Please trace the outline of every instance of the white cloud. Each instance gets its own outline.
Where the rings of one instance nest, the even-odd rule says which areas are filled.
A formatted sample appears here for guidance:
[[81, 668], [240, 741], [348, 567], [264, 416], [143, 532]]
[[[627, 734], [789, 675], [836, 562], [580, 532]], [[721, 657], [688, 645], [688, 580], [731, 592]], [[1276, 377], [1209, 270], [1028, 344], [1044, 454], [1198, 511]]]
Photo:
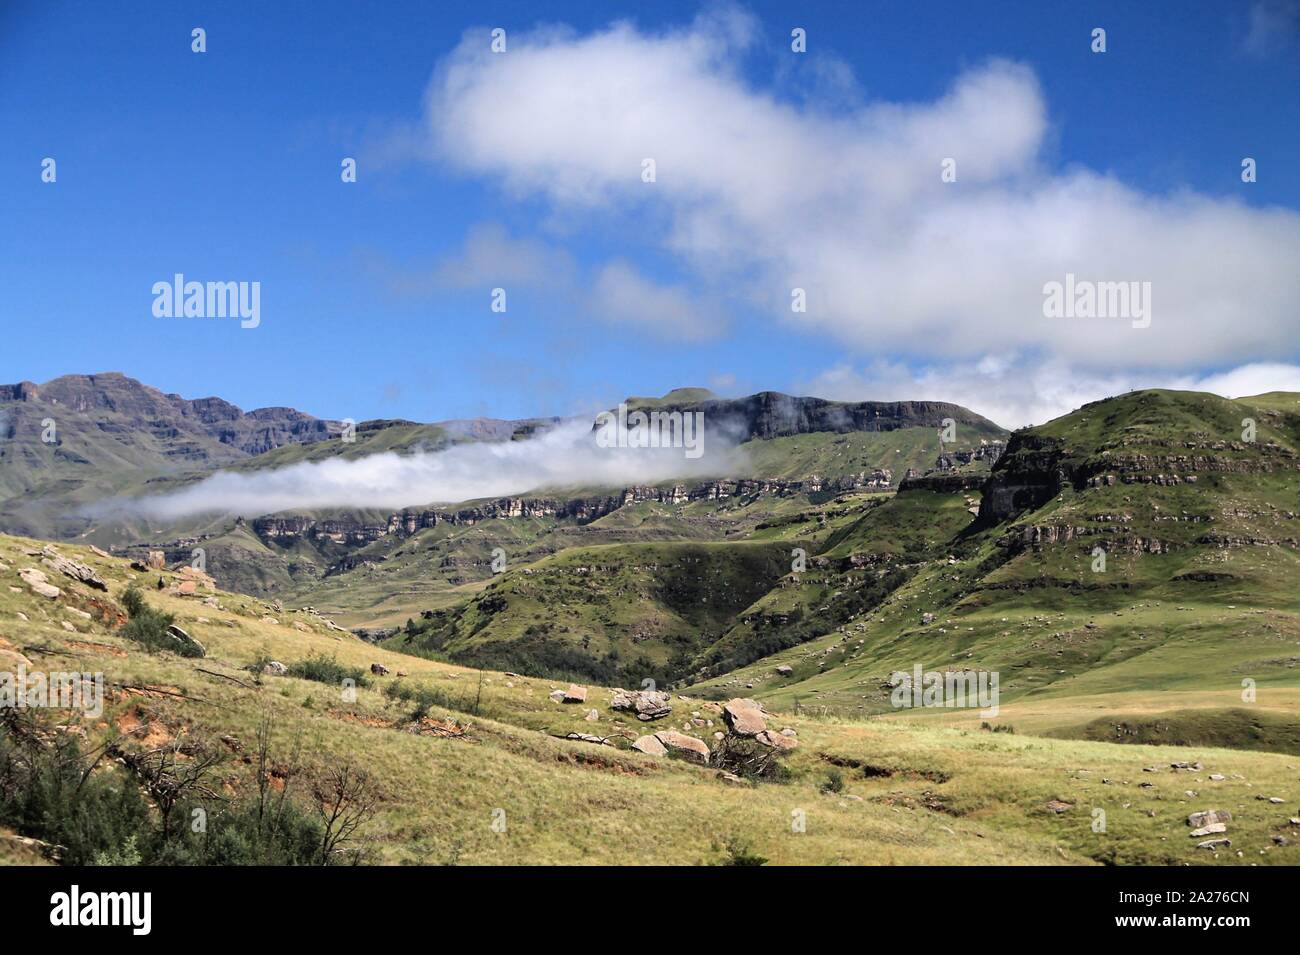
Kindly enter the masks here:
[[396, 509], [565, 488], [617, 488], [666, 480], [729, 473], [740, 464], [734, 444], [719, 433], [707, 431], [699, 458], [688, 458], [683, 448], [599, 448], [588, 423], [574, 420], [528, 440], [457, 445], [442, 451], [401, 455], [386, 452], [355, 459], [332, 458], [321, 462], [304, 462], [269, 471], [221, 471], [177, 493], [98, 506], [99, 514], [123, 510], [156, 519], [167, 520], [198, 514], [229, 514], [249, 517], [293, 509], [368, 508]]
[[1071, 367], [1057, 360], [1038, 362], [1007, 356], [988, 356], [977, 362], [913, 368], [898, 363], [878, 362], [860, 370], [842, 364], [801, 385], [801, 391], [839, 400], [945, 400], [961, 404], [1008, 428], [1040, 424], [1071, 411], [1088, 402], [1143, 388], [1162, 388], [1210, 392], [1235, 399], [1271, 391], [1300, 391], [1300, 366], [1282, 363], [1252, 363], [1225, 372], [1202, 375], [1149, 371], [1090, 372]]
[[[1048, 170], [1043, 155], [1051, 119], [1034, 73], [1022, 65], [996, 60], [960, 74], [945, 95], [925, 103], [876, 102], [834, 115], [780, 99], [746, 82], [736, 71], [737, 55], [752, 38], [753, 23], [734, 15], [655, 35], [623, 23], [585, 35], [556, 30], [511, 35], [508, 54], [492, 55], [482, 32], [471, 33], [439, 68], [429, 89], [427, 119], [441, 158], [475, 174], [493, 176], [519, 197], [541, 196], [568, 218], [642, 210], [646, 241], [671, 250], [706, 286], [764, 305], [773, 314], [862, 348], [941, 360], [972, 360], [991, 350], [1036, 351], [1083, 368], [1185, 368], [1248, 361], [1293, 350], [1294, 320], [1300, 296], [1300, 213], [1189, 193], [1148, 194], [1086, 169]], [[1043, 316], [1043, 285], [1069, 273], [1095, 281], [1148, 281], [1152, 287], [1152, 326], [1137, 330], [1126, 319], [1054, 320]], [[808, 314], [790, 315], [792, 287], [807, 289]], [[957, 182], [941, 182], [941, 161], [957, 160]], [[642, 159], [656, 159], [657, 182], [641, 181]], [[1224, 170], [1225, 181], [1237, 182], [1235, 166]]]
[[717, 335], [725, 325], [719, 309], [702, 306], [682, 287], [660, 285], [648, 279], [625, 261], [615, 261], [603, 267], [595, 277], [590, 306], [594, 315], [606, 322], [628, 325], [660, 337], [681, 341], [703, 340]]

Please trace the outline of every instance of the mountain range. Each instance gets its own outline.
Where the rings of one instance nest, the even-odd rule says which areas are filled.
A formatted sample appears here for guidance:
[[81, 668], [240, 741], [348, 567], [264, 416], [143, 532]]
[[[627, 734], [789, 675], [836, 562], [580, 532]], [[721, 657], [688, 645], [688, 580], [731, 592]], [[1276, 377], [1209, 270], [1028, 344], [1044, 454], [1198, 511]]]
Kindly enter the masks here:
[[[186, 400], [112, 373], [0, 389], [0, 574], [10, 580], [0, 610], [42, 635], [43, 644], [0, 637], [0, 652], [106, 654], [102, 666], [154, 666], [153, 656], [122, 642], [114, 601], [142, 583], [215, 661], [182, 673], [165, 653], [153, 679], [166, 688], [215, 677], [247, 687], [231, 666], [275, 654], [288, 660], [289, 721], [306, 720], [350, 753], [339, 719], [481, 742], [465, 766], [543, 759], [634, 774], [659, 771], [592, 748], [680, 751], [747, 785], [733, 751], [737, 706], [788, 722], [790, 759], [790, 785], [805, 788], [829, 765], [832, 788], [842, 774], [882, 812], [904, 808], [954, 820], [959, 841], [993, 835], [998, 858], [1040, 860], [1039, 849], [1067, 844], [1069, 860], [1177, 862], [1196, 847], [1168, 844], [1167, 804], [1200, 805], [1196, 789], [1231, 788], [1238, 829], [1268, 849], [1291, 844], [1287, 827], [1242, 800], [1256, 780], [1282, 792], [1280, 754], [1300, 754], [1300, 394], [1275, 393], [1234, 400], [1193, 392], [1143, 390], [1095, 402], [1051, 422], [1012, 433], [957, 405], [929, 401], [840, 403], [768, 392], [729, 400], [693, 388], [625, 402], [630, 409], [701, 412], [734, 442], [712, 471], [621, 486], [534, 486], [504, 497], [426, 502], [394, 509], [360, 507], [145, 518], [121, 503], [191, 487], [217, 474], [272, 475], [310, 463], [434, 455], [478, 446], [530, 453], [571, 420], [363, 421], [345, 442], [347, 425], [284, 408], [245, 412], [219, 399]], [[369, 657], [382, 675], [400, 666], [422, 689], [367, 690], [362, 705], [314, 716], [310, 680], [327, 681]], [[899, 685], [922, 671], [950, 680], [997, 675], [1000, 694], [992, 707], [899, 707]], [[1048, 822], [1092, 802], [1112, 806], [1122, 834], [1102, 845], [1086, 821]], [[1193, 755], [1216, 766], [1214, 776], [1130, 786], [1141, 769], [1199, 773]], [[693, 775], [656, 782], [668, 804], [686, 806]], [[682, 702], [688, 714], [646, 742], [636, 720], [657, 721]], [[403, 774], [408, 761], [376, 738], [372, 759]], [[411, 693], [428, 695], [411, 724], [391, 714]], [[704, 850], [688, 839], [662, 856], [680, 861]], [[572, 785], [570, 771], [548, 770], [541, 787]], [[553, 754], [535, 735], [563, 736], [573, 747]], [[49, 604], [50, 573], [74, 577]], [[409, 859], [410, 841], [392, 840], [391, 857]], [[171, 716], [150, 707], [153, 733]]]

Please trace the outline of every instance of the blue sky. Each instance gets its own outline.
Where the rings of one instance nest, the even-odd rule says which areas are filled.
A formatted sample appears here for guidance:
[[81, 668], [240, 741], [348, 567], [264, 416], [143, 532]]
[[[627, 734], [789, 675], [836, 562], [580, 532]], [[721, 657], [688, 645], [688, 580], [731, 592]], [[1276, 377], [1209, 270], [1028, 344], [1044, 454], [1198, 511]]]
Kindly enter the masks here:
[[[328, 417], [420, 419], [569, 413], [691, 384], [735, 394], [770, 388], [851, 397], [957, 399], [1012, 425], [1059, 411], [1106, 390], [1149, 384], [1221, 384], [1221, 391], [1295, 386], [1296, 240], [1300, 196], [1300, 16], [1294, 3], [879, 3], [749, 4], [385, 3], [9, 3], [0, 6], [0, 381], [45, 380], [64, 373], [118, 370], [189, 398], [217, 394], [246, 408], [285, 404]], [[970, 249], [1051, 243], [1051, 216], [1070, 222], [1102, 205], [1100, 223], [1084, 222], [1063, 267], [1105, 278], [1153, 278], [1158, 302], [1222, 302], [1222, 322], [1185, 307], [1157, 316], [1150, 335], [1042, 332], [1029, 301], [980, 284], [1005, 258], [972, 263]], [[153, 317], [151, 286], [179, 271], [189, 279], [261, 282], [261, 325]], [[880, 197], [900, 165], [937, 170], [948, 148], [963, 169], [988, 165], [957, 207], [927, 196], [924, 220]], [[644, 126], [665, 139], [659, 184], [609, 178], [625, 155], [604, 130], [636, 138], [638, 101], [617, 102], [624, 88], [664, 92]], [[864, 155], [861, 196], [851, 163], [808, 167], [809, 152], [763, 167], [792, 135]], [[944, 98], [974, 75], [955, 122], [970, 132], [926, 138]], [[1177, 246], [1186, 235], [1188, 250], [1133, 260], [1134, 274], [1115, 274], [1110, 248]], [[827, 307], [793, 319], [781, 304], [796, 281]], [[483, 57], [493, 26], [507, 30], [509, 72]], [[915, 249], [954, 239], [935, 222], [961, 223], [942, 269]], [[1009, 263], [1019, 288], [1039, 287], [1040, 262]], [[933, 293], [949, 276], [968, 290], [973, 304]], [[892, 229], [913, 249], [880, 267]], [[594, 100], [571, 112], [574, 93], [607, 89], [614, 106]], [[887, 148], [893, 108], [916, 121]], [[507, 288], [508, 312], [490, 311], [490, 288]], [[790, 28], [807, 29], [808, 53], [790, 51]], [[842, 196], [872, 211], [859, 223], [843, 213]], [[340, 182], [339, 163], [357, 157], [358, 182]], [[191, 28], [207, 30], [207, 53], [191, 53]], [[1240, 161], [1257, 159], [1258, 182], [1241, 183]], [[1107, 52], [1090, 52], [1090, 30], [1107, 29]], [[56, 158], [57, 183], [41, 182], [42, 158]], [[726, 140], [697, 148], [716, 118]], [[744, 143], [751, 117], [772, 139]], [[799, 169], [827, 182], [805, 196]], [[1242, 260], [1216, 255], [1218, 235]], [[699, 105], [717, 91], [721, 116]], [[801, 224], [775, 223], [785, 207]]]

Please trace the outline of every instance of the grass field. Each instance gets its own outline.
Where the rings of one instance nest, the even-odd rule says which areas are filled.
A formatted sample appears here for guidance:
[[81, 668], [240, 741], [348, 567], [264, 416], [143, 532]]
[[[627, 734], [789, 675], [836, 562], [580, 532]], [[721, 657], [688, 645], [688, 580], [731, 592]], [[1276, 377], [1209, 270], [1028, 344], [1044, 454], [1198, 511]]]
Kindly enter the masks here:
[[[142, 745], [177, 736], [251, 741], [265, 713], [273, 719], [273, 750], [285, 755], [300, 736], [306, 762], [316, 768], [351, 760], [374, 775], [384, 798], [363, 833], [377, 860], [393, 863], [587, 864], [614, 863], [710, 864], [753, 853], [775, 864], [1093, 864], [1097, 863], [1232, 864], [1300, 862], [1290, 818], [1297, 815], [1297, 756], [1219, 748], [1127, 745], [1029, 735], [1035, 721], [1030, 702], [1008, 703], [998, 721], [1020, 723], [1013, 735], [930, 719], [821, 717], [773, 710], [768, 724], [794, 729], [798, 739], [783, 780], [736, 786], [705, 766], [630, 752], [623, 737], [646, 729], [608, 709], [609, 691], [592, 685], [585, 706], [552, 703], [554, 682], [473, 670], [386, 651], [330, 629], [319, 617], [236, 595], [216, 594], [221, 609], [163, 591], [147, 590], [150, 603], [170, 613], [208, 649], [201, 660], [150, 652], [74, 612], [98, 595], [64, 577], [53, 581], [64, 593], [54, 601], [32, 593], [17, 572], [38, 564], [41, 542], [0, 537], [0, 648], [26, 656], [33, 668], [103, 671], [114, 692], [104, 718], [84, 725], [92, 739], [110, 733]], [[265, 655], [289, 664], [323, 652], [357, 668], [380, 662], [392, 669], [345, 703], [339, 688], [290, 677], [255, 677], [242, 667]], [[1197, 850], [1185, 815], [1209, 807], [1232, 811], [1231, 851]], [[123, 562], [61, 544], [60, 551], [93, 566], [108, 582], [113, 601], [134, 577], [151, 585], [160, 574], [133, 574]], [[395, 680], [430, 691], [439, 701], [418, 725], [382, 688]], [[666, 722], [707, 738], [712, 727], [693, 727], [691, 712], [718, 721], [706, 701], [678, 696]], [[227, 793], [248, 786], [249, 768], [234, 751], [218, 770]], [[31, 849], [7, 838], [0, 840], [0, 857], [16, 863], [33, 861]], [[573, 732], [613, 736], [614, 746], [555, 738]], [[1095, 698], [1072, 703], [1080, 723], [1099, 715]], [[1201, 761], [1202, 771], [1177, 771], [1172, 762]], [[1127, 699], [1112, 712], [1134, 714], [1137, 699]], [[1179, 709], [1190, 709], [1190, 698], [1173, 693]]]

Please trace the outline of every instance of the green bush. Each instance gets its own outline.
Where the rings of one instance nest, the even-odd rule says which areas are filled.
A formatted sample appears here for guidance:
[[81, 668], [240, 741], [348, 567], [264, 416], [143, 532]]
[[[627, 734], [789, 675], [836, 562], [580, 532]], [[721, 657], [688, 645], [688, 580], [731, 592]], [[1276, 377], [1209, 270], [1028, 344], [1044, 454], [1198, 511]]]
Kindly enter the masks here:
[[121, 635], [153, 651], [166, 650], [187, 657], [198, 657], [203, 654], [197, 647], [176, 639], [168, 633], [168, 629], [174, 622], [174, 616], [150, 608], [140, 591], [132, 585], [122, 596], [121, 601], [128, 614], [129, 619], [120, 630]]
[[370, 685], [369, 673], [360, 667], [351, 667], [341, 663], [334, 657], [320, 653], [288, 665], [288, 675], [317, 682], [339, 686], [347, 679], [353, 680], [356, 687], [366, 687]]

